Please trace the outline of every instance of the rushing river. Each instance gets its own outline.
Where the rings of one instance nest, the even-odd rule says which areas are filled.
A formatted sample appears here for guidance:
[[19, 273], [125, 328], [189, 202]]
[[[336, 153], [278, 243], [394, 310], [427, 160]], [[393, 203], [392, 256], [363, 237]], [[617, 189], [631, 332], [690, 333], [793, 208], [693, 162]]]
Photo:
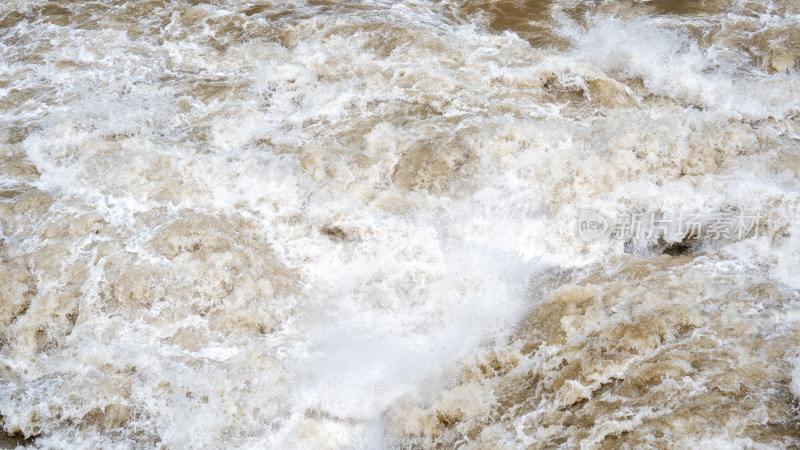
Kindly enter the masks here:
[[702, 0], [602, 1], [447, 0], [357, 1], [126, 1], [4, 0], [0, 5], [0, 410], [1, 444], [54, 448], [355, 448], [778, 448], [800, 446], [800, 0]]

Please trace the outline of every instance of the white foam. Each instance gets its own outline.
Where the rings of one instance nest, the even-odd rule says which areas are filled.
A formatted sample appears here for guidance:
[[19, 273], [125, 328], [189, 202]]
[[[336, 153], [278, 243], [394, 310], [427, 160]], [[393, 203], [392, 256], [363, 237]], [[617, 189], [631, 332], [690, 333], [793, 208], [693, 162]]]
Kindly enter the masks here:
[[[0, 228], [11, 256], [36, 272], [34, 309], [44, 315], [16, 320], [14, 341], [2, 350], [2, 360], [21, 381], [1, 383], [0, 411], [7, 427], [42, 436], [37, 443], [56, 447], [134, 444], [144, 438], [170, 446], [208, 447], [231, 446], [387, 447], [382, 414], [400, 399], [428, 400], [449, 382], [445, 368], [482, 346], [502, 341], [530, 305], [529, 278], [546, 268], [597, 264], [626, 250], [623, 242], [604, 239], [584, 244], [575, 233], [574, 221], [583, 206], [611, 215], [630, 210], [712, 212], [734, 208], [763, 211], [769, 224], [763, 239], [703, 247], [745, 259], [786, 285], [798, 290], [798, 226], [789, 223], [799, 204], [794, 171], [775, 175], [764, 152], [797, 145], [790, 123], [796, 112], [797, 72], [769, 76], [716, 49], [705, 48], [660, 18], [612, 17], [599, 13], [584, 25], [561, 18], [554, 26], [572, 45], [564, 52], [533, 48], [516, 34], [488, 32], [486, 21], [452, 16], [457, 7], [415, 1], [317, 6], [297, 3], [268, 6], [287, 17], [246, 17], [239, 2], [227, 1], [192, 9], [172, 3], [136, 19], [144, 35], [131, 30], [124, 10], [99, 13], [99, 30], [20, 20], [0, 41], [4, 96], [31, 91], [23, 102], [2, 107], [0, 132], [27, 126], [25, 140], [12, 146], [38, 173], [32, 182], [4, 173], [3, 185], [35, 188], [52, 203], [24, 214], [11, 213]], [[291, 294], [276, 294], [275, 279], [250, 290], [233, 253], [183, 254], [170, 259], [153, 247], [165, 227], [189, 215], [240, 218], [273, 254], [260, 256], [294, 276]], [[233, 314], [248, 305], [278, 323], [261, 334], [212, 329], [210, 311], [217, 307]], [[153, 277], [164, 277], [153, 289], [149, 304], [115, 308], [114, 268], [143, 269], [135, 286], [151, 287]], [[71, 428], [92, 410], [125, 403], [138, 413], [111, 437], [101, 427]], [[57, 350], [36, 358], [36, 327], [59, 320], [79, 305], [77, 325], [60, 335]], [[96, 237], [59, 235], [79, 213], [98, 212], [107, 228]], [[629, 103], [607, 108], [591, 90], [594, 80], [603, 80]], [[197, 331], [200, 348], [186, 349], [172, 340], [180, 328]], [[4, 2], [1, 11], [28, 11], [42, 2]], [[73, 298], [58, 296], [74, 277], [79, 282]], [[645, 254], [661, 244], [654, 238], [635, 243]], [[46, 251], [60, 244], [68, 250], [42, 263]], [[216, 230], [233, 241], [243, 230]], [[100, 256], [99, 244], [118, 245]]]

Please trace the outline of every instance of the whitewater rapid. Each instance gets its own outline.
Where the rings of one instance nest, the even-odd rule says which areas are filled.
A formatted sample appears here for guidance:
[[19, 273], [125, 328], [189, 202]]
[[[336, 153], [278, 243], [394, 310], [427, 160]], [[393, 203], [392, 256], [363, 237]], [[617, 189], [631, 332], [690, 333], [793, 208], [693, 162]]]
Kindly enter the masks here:
[[[53, 448], [538, 448], [784, 447], [800, 445], [800, 3], [794, 0], [757, 3], [743, 0], [554, 2], [490, 1], [117, 1], [11, 0], [0, 4], [0, 425], [8, 436], [3, 444]], [[696, 217], [698, 233], [666, 232], [645, 221], [646, 233], [624, 227], [625, 217], [683, 218]], [[747, 229], [710, 233], [720, 220], [747, 217]], [[580, 217], [605, 221], [603, 232], [582, 235]]]

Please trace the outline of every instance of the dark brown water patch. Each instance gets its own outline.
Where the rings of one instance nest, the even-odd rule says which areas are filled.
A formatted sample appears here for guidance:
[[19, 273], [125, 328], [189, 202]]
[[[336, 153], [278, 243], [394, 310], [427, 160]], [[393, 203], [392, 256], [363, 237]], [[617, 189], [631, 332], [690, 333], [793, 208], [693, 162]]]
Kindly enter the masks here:
[[685, 15], [714, 14], [721, 13], [731, 6], [731, 2], [726, 0], [719, 1], [709, 0], [651, 0], [645, 4], [652, 7], [660, 14]]
[[26, 438], [22, 433], [6, 434], [8, 433], [0, 433], [0, 449], [13, 449], [21, 446], [23, 447], [34, 446], [35, 437]]
[[[568, 44], [561, 37], [554, 33], [555, 21], [552, 16], [553, 10], [553, 3], [549, 0], [502, 0], [494, 2], [469, 2], [461, 6], [459, 14], [465, 17], [480, 15], [487, 17], [489, 30], [500, 34], [507, 31], [514, 32], [531, 43], [535, 47], [551, 47], [564, 48]], [[570, 8], [566, 11], [569, 16], [580, 17], [587, 8], [584, 4], [576, 7]]]

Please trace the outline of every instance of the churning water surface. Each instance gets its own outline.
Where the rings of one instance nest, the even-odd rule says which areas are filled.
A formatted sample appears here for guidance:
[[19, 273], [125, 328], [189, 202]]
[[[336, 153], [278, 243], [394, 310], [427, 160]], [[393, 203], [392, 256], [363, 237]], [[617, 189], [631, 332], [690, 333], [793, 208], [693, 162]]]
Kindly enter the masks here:
[[196, 0], [4, 0], [0, 6], [0, 423], [6, 436], [1, 444], [56, 448], [698, 448], [772, 448], [800, 446], [800, 2], [796, 0], [527, 1], [523, 0], [282, 1]]

